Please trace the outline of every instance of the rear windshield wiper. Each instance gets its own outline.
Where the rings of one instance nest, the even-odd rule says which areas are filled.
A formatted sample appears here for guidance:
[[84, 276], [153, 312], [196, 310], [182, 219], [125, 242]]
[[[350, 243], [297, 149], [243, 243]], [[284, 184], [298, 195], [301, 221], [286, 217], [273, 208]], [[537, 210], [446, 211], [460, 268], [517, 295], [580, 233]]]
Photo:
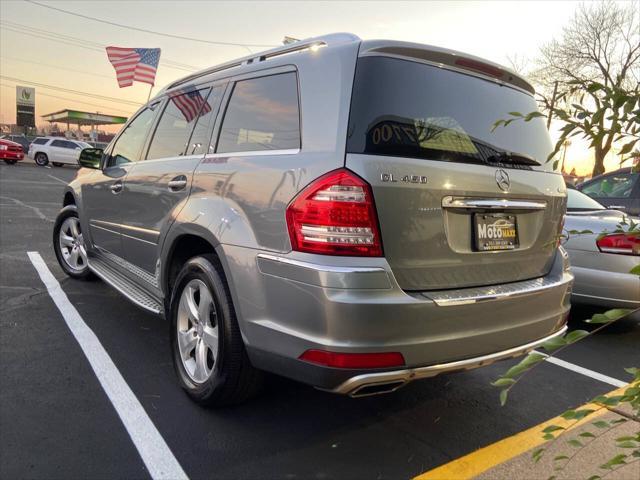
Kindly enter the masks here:
[[542, 165], [538, 161], [527, 155], [519, 153], [509, 152], [505, 151], [497, 154], [488, 156], [486, 160], [493, 162], [513, 164], [522, 165], [533, 165], [538, 166]]

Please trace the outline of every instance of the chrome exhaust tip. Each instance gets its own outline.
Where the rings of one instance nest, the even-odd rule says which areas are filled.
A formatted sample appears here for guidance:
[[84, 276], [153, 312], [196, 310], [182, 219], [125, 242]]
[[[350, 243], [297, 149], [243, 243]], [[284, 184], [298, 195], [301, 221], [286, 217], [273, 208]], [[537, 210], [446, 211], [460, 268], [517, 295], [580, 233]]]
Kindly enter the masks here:
[[361, 385], [349, 393], [349, 396], [353, 398], [357, 398], [390, 393], [396, 391], [407, 383], [409, 383], [405, 380], [396, 380], [396, 381], [377, 383], [372, 383]]

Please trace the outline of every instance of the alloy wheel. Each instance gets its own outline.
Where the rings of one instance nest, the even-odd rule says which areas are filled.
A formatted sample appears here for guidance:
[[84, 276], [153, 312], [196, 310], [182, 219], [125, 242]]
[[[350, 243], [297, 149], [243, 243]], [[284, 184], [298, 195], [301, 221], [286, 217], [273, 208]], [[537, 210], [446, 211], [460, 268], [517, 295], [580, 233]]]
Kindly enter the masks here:
[[77, 217], [71, 216], [64, 220], [60, 228], [59, 235], [59, 243], [62, 256], [66, 264], [73, 270], [80, 272], [84, 271], [88, 267], [86, 250], [80, 227], [79, 221]]
[[46, 155], [42, 154], [37, 154], [35, 158], [35, 161], [37, 165], [41, 166], [45, 166], [48, 162]]
[[186, 285], [181, 294], [177, 315], [177, 344], [184, 369], [193, 382], [200, 384], [211, 378], [218, 355], [218, 326], [216, 310], [211, 292], [205, 283], [198, 279], [193, 279]]

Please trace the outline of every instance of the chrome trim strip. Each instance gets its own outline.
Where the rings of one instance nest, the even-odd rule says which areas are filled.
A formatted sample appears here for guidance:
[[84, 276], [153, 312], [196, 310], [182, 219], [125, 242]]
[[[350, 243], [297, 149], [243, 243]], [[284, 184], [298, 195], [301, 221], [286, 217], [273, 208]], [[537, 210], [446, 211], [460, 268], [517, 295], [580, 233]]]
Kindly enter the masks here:
[[95, 224], [90, 222], [90, 227], [95, 228], [112, 233], [116, 235], [121, 235], [121, 232], [113, 230], [103, 227], [96, 225]]
[[283, 155], [290, 155], [297, 154], [301, 151], [298, 147], [297, 149], [266, 150], [254, 151], [229, 152], [223, 153], [206, 154], [204, 158], [206, 159], [215, 158], [227, 158], [249, 156], [260, 156]]
[[121, 233], [122, 236], [133, 239], [134, 240], [142, 242], [155, 246], [157, 246], [157, 243], [154, 242], [129, 235], [125, 234], [126, 233]]
[[382, 272], [386, 273], [386, 269], [379, 267], [347, 267], [322, 265], [296, 260], [269, 254], [260, 253], [256, 256], [259, 258], [281, 263], [298, 267], [306, 268], [320, 272], [333, 273], [338, 273], [342, 274], [347, 273], [373, 273]]
[[573, 281], [574, 276], [568, 272], [563, 272], [562, 275], [554, 277], [547, 276], [525, 281], [499, 285], [490, 287], [479, 287], [455, 290], [436, 292], [420, 292], [423, 296], [434, 301], [439, 306], [443, 307], [465, 305], [517, 297], [539, 292], [543, 290], [551, 289]]
[[547, 206], [547, 201], [541, 201], [516, 200], [504, 199], [478, 198], [465, 198], [459, 197], [447, 196], [442, 199], [442, 208], [449, 208], [474, 209], [507, 209], [530, 210], [544, 210]]
[[110, 222], [99, 220], [94, 220], [90, 221], [91, 225], [111, 231], [104, 226], [115, 227], [124, 230], [137, 231], [135, 232], [145, 233], [150, 235], [159, 236], [160, 232], [156, 230], [124, 224]]
[[[432, 377], [447, 372], [462, 370], [467, 370], [491, 364], [499, 360], [506, 359], [522, 355], [538, 347], [551, 339], [564, 334], [568, 328], [565, 324], [561, 329], [550, 335], [529, 343], [498, 352], [468, 359], [422, 367], [393, 371], [358, 375], [347, 380], [332, 390], [333, 393], [346, 394], [358, 396], [356, 392], [366, 386], [379, 385], [401, 382], [407, 383], [417, 379]], [[398, 388], [403, 385], [397, 385], [394, 390]]]

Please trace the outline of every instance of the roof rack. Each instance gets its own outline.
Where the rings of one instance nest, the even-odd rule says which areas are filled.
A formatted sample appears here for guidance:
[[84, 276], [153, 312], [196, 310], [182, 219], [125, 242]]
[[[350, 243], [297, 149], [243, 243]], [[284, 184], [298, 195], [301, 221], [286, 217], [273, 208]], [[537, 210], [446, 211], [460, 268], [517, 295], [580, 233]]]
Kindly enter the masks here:
[[360, 41], [359, 37], [350, 33], [335, 33], [306, 39], [287, 44], [262, 52], [237, 59], [203, 70], [182, 78], [170, 84], [166, 87], [162, 89], [160, 93], [198, 78], [215, 73], [240, 66], [265, 61], [272, 58], [291, 53], [323, 46], [328, 46], [345, 43]]

